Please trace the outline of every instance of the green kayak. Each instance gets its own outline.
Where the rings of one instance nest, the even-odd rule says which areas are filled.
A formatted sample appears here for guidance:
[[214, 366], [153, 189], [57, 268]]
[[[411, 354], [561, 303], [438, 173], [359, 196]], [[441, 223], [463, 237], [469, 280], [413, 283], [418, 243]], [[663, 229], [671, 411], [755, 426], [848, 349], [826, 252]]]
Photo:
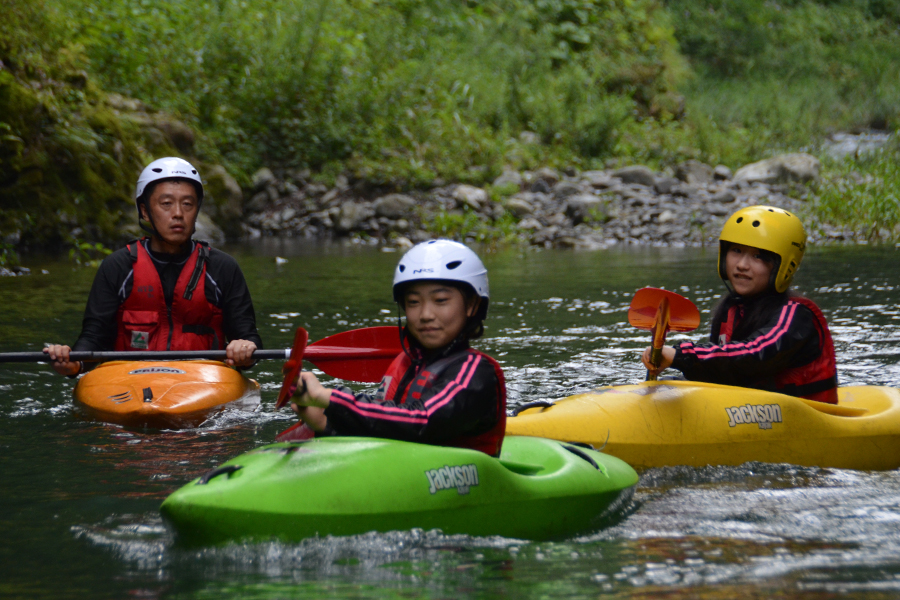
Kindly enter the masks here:
[[162, 503], [161, 514], [177, 533], [179, 540], [191, 544], [213, 544], [227, 541], [276, 539], [295, 541], [314, 536], [362, 534], [371, 531], [439, 529], [447, 534], [494, 535], [525, 539], [555, 539], [595, 530], [629, 501], [639, 477], [632, 468], [619, 459], [583, 447], [540, 438], [514, 436], [505, 438], [499, 460], [478, 451], [371, 438], [322, 438], [303, 442], [271, 444], [238, 456], [173, 493]]

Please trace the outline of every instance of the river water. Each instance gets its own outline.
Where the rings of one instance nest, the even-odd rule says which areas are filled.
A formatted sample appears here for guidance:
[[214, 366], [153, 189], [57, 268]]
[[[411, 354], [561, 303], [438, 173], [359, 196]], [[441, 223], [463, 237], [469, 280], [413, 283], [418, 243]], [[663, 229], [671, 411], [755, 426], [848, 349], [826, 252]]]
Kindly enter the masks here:
[[[837, 470], [751, 463], [738, 467], [672, 468], [644, 470], [632, 504], [610, 528], [583, 537], [549, 543], [497, 538], [473, 538], [418, 531], [308, 540], [298, 544], [264, 543], [187, 550], [177, 545], [159, 517], [158, 505], [174, 489], [229, 458], [270, 441], [293, 421], [289, 411], [273, 412], [281, 365], [269, 360], [251, 371], [263, 386], [260, 411], [227, 413], [197, 428], [183, 431], [133, 431], [81, 419], [71, 406], [72, 381], [55, 375], [42, 365], [0, 365], [0, 598], [310, 598], [326, 596], [354, 598], [633, 597], [695, 598], [845, 596], [891, 599], [900, 595], [900, 473]], [[627, 325], [627, 306], [636, 289], [650, 285], [678, 291], [697, 303], [704, 319], [723, 288], [715, 274], [713, 249], [630, 249], [581, 252], [511, 249], [482, 253], [490, 272], [492, 299], [487, 333], [478, 346], [503, 362], [512, 405], [541, 398], [555, 399], [601, 386], [643, 380], [637, 357], [649, 335]], [[285, 240], [265, 240], [227, 249], [239, 260], [253, 293], [259, 326], [267, 347], [289, 347], [295, 327], [305, 326], [312, 340], [352, 328], [397, 323], [390, 297], [390, 278], [399, 255], [364, 246], [321, 246]], [[812, 249], [794, 283], [821, 306], [832, 323], [842, 385], [900, 385], [900, 288], [895, 247], [835, 247]], [[0, 278], [0, 351], [37, 350], [46, 342], [74, 342], [94, 271], [61, 262], [36, 262], [29, 277]]]

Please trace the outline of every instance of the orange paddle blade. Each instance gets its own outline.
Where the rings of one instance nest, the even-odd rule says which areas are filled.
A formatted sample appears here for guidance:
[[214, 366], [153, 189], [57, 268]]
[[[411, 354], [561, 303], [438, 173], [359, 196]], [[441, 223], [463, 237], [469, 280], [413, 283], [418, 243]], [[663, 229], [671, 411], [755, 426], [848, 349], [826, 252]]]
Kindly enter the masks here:
[[632, 300], [628, 314], [629, 324], [641, 329], [653, 330], [657, 322], [657, 314], [661, 306], [668, 305], [668, 316], [666, 329], [672, 331], [690, 331], [696, 329], [700, 324], [700, 316], [697, 308], [691, 301], [676, 293], [656, 288], [648, 287], [638, 290]]
[[304, 328], [298, 327], [296, 331], [294, 341], [289, 360], [285, 362], [283, 367], [284, 379], [274, 408], [278, 409], [285, 405], [289, 398], [291, 387], [301, 372], [303, 356], [308, 342], [308, 334]]

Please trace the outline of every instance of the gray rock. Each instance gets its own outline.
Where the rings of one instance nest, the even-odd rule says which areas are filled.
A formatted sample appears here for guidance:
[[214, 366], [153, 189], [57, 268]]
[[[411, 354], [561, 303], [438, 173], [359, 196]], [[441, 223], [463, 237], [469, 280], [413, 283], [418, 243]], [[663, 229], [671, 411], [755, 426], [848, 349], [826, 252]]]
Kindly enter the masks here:
[[536, 179], [531, 185], [529, 189], [533, 193], [549, 194], [553, 188], [550, 183], [543, 179]]
[[246, 207], [248, 211], [256, 213], [264, 211], [270, 204], [270, 198], [268, 192], [264, 191], [260, 191], [253, 195], [249, 201]]
[[465, 184], [461, 184], [456, 187], [453, 193], [453, 197], [457, 204], [461, 208], [467, 206], [472, 209], [478, 211], [487, 203], [488, 199], [486, 191], [480, 188]]
[[624, 183], [635, 183], [650, 187], [654, 185], [656, 178], [656, 174], [648, 167], [641, 165], [635, 165], [617, 169], [612, 172], [612, 176], [618, 178]]
[[782, 155], [747, 165], [740, 168], [734, 175], [734, 180], [755, 183], [773, 184], [798, 182], [805, 183], [816, 180], [819, 175], [821, 164], [815, 157], [805, 153], [795, 153]]
[[724, 165], [717, 165], [714, 170], [713, 175], [714, 180], [719, 181], [724, 181], [732, 179], [733, 175], [731, 169]]
[[194, 235], [195, 239], [207, 241], [213, 244], [221, 244], [225, 242], [226, 238], [222, 230], [212, 220], [208, 215], [201, 211], [198, 215], [195, 226], [196, 230]]
[[534, 213], [534, 206], [524, 198], [519, 196], [513, 196], [506, 201], [505, 206], [512, 214], [518, 218]]
[[566, 214], [572, 221], [576, 225], [584, 222], [603, 221], [607, 220], [603, 208], [606, 202], [600, 197], [588, 194], [579, 194], [568, 198], [567, 203]]
[[535, 172], [534, 176], [536, 180], [546, 182], [551, 188], [561, 180], [559, 173], [555, 170], [547, 167], [543, 167]]
[[680, 180], [686, 183], [694, 185], [700, 185], [708, 183], [713, 180], [713, 168], [705, 163], [692, 159], [680, 164], [675, 167], [675, 176]]
[[361, 203], [348, 201], [341, 204], [336, 222], [335, 229], [338, 233], [348, 233], [359, 228], [363, 222], [374, 216], [374, 211], [369, 207]]
[[657, 194], [671, 194], [675, 188], [681, 184], [680, 180], [672, 177], [662, 176], [655, 180], [653, 187]]
[[587, 190], [583, 189], [577, 182], [571, 181], [562, 181], [553, 188], [553, 197], [558, 200], [564, 199], [577, 194], [585, 193]]
[[726, 189], [718, 192], [713, 195], [710, 199], [711, 202], [716, 202], [724, 204], [734, 202], [736, 198], [736, 194], [732, 190]]
[[252, 189], [256, 191], [260, 190], [274, 183], [276, 179], [273, 173], [270, 169], [263, 167], [254, 174], [252, 178]]
[[523, 178], [521, 174], [516, 171], [507, 170], [494, 180], [492, 184], [493, 187], [513, 187], [520, 188], [523, 182]]
[[415, 207], [416, 203], [415, 199], [410, 196], [403, 194], [390, 194], [378, 198], [373, 202], [372, 207], [376, 215], [393, 219], [399, 219], [403, 217], [408, 216], [410, 211]]
[[593, 188], [605, 189], [613, 186], [615, 182], [610, 174], [604, 171], [598, 171], [586, 171], [581, 174], [581, 179]]
[[521, 220], [518, 224], [518, 228], [524, 230], [532, 230], [532, 231], [541, 229], [543, 226], [536, 218], [528, 217]]
[[677, 220], [677, 214], [671, 210], [665, 209], [657, 218], [657, 222], [661, 224], [669, 223]]

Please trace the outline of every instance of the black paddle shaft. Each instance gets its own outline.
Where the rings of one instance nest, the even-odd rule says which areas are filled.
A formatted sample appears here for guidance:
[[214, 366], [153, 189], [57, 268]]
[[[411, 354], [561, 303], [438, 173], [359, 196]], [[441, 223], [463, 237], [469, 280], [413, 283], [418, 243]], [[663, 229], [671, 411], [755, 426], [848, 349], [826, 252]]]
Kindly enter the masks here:
[[[69, 356], [70, 361], [98, 362], [114, 360], [124, 360], [131, 361], [200, 359], [219, 360], [224, 360], [226, 356], [226, 350], [200, 350], [198, 351], [72, 351]], [[9, 353], [0, 353], [0, 363], [25, 362], [51, 362], [49, 356], [42, 352], [11, 352]], [[274, 349], [270, 350], [256, 350], [251, 357], [257, 359], [271, 359], [286, 360], [290, 354], [290, 349]]]

